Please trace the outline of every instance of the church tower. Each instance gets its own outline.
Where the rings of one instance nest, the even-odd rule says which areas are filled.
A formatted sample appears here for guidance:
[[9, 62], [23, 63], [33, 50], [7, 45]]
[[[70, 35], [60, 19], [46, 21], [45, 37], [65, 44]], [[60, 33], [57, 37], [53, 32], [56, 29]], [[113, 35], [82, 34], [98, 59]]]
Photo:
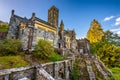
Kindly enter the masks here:
[[58, 27], [58, 23], [59, 11], [55, 6], [52, 6], [48, 11], [48, 22], [55, 27]]

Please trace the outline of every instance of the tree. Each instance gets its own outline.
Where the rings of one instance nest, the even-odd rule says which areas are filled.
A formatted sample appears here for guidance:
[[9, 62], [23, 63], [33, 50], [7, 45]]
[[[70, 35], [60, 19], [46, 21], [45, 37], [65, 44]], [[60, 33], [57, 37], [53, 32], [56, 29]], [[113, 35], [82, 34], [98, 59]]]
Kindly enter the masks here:
[[104, 34], [103, 30], [100, 24], [97, 20], [94, 19], [91, 23], [90, 28], [87, 33], [87, 39], [91, 41], [90, 42], [91, 44], [99, 42], [99, 41], [103, 39], [101, 38], [105, 35]]
[[119, 43], [119, 36], [115, 36], [117, 35], [109, 31], [106, 31], [104, 36], [101, 41], [98, 42], [91, 45], [91, 49], [92, 53], [94, 53], [98, 55], [100, 59], [104, 62], [106, 66], [119, 67], [120, 67], [120, 45], [119, 47], [117, 43]]
[[109, 43], [102, 46], [102, 47], [98, 49], [97, 54], [100, 58], [105, 64], [106, 66], [119, 67], [120, 67], [120, 58], [119, 60], [120, 54], [120, 48], [116, 47], [116, 46]]
[[103, 39], [116, 46], [120, 46], [120, 36], [117, 35], [119, 34], [114, 34], [114, 33], [108, 30], [105, 32], [104, 38]]

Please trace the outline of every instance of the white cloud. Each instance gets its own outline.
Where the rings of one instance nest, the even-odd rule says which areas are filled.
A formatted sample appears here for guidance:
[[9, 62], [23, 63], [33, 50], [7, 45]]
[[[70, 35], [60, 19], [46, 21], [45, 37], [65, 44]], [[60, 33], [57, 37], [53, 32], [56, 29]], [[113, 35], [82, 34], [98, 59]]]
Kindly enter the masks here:
[[109, 30], [111, 31], [119, 35], [120, 35], [120, 28], [115, 28], [117, 29], [113, 29]]
[[109, 31], [115, 32], [116, 31], [120, 31], [120, 28], [116, 28], [118, 29], [112, 29]]
[[119, 16], [116, 20], [116, 21], [114, 25], [115, 26], [119, 26], [120, 24], [120, 18]]
[[108, 21], [114, 18], [116, 16], [109, 16], [111, 17], [107, 17], [102, 21]]
[[115, 32], [119, 35], [120, 35], [120, 31]]

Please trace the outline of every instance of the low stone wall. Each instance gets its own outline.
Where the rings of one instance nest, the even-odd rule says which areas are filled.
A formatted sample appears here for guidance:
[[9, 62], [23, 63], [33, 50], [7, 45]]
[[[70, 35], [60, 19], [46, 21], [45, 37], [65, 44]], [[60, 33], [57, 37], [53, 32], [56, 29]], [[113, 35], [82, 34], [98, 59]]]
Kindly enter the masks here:
[[25, 67], [17, 68], [8, 69], [0, 70], [0, 80], [56, 80], [60, 79], [69, 80], [69, 74], [71, 70], [72, 72], [73, 66], [73, 60], [71, 59], [67, 59], [69, 60], [66, 60], [54, 62], [47, 63], [39, 65], [29, 66]]
[[28, 66], [28, 67], [14, 68], [10, 69], [0, 70], [0, 80], [20, 80], [24, 79], [33, 80], [35, 77], [35, 67], [33, 66]]

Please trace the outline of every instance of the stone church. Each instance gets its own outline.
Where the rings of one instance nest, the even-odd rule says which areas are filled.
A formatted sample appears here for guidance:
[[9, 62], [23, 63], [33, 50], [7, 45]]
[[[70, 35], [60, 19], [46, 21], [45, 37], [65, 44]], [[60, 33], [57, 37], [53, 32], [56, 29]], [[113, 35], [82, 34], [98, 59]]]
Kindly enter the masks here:
[[11, 16], [9, 24], [9, 28], [7, 37], [10, 38], [15, 39], [19, 39], [21, 40], [23, 44], [23, 48], [24, 50], [28, 50], [30, 51], [34, 50], [35, 45], [38, 43], [39, 39], [43, 39], [49, 41], [55, 48], [60, 49], [63, 51], [70, 50], [68, 51], [72, 50], [73, 52], [78, 51], [76, 52], [80, 51], [78, 49], [78, 43], [76, 43], [81, 41], [77, 40], [76, 39], [76, 34], [74, 30], [65, 30], [64, 28], [64, 24], [62, 20], [59, 26], [58, 24], [60, 23], [58, 23], [59, 19], [59, 10], [54, 6], [52, 6], [48, 11], [48, 21], [45, 21], [35, 16], [35, 13], [32, 13], [32, 17], [29, 19], [28, 20], [25, 16], [24, 18], [19, 16], [14, 13], [14, 9], [13, 11], [12, 9]]

